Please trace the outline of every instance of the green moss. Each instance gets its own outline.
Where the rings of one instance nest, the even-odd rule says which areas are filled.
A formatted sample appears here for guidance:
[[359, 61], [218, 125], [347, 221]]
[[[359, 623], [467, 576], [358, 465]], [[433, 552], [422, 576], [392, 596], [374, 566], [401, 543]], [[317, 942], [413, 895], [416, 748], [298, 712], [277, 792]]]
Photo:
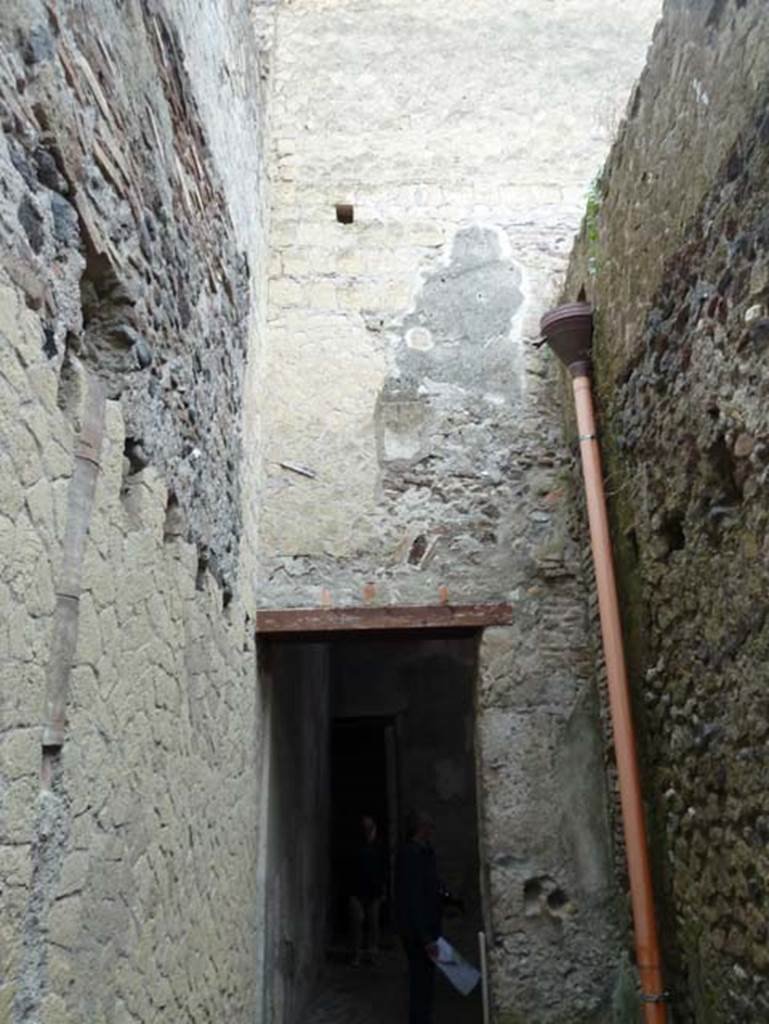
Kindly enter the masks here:
[[599, 177], [591, 183], [588, 193], [584, 222], [584, 234], [587, 257], [587, 268], [590, 275], [595, 277], [599, 268], [600, 241], [599, 236], [599, 216], [603, 197]]
[[638, 996], [637, 976], [627, 959], [623, 959], [612, 996], [612, 1024], [639, 1024], [641, 1017], [641, 1008]]

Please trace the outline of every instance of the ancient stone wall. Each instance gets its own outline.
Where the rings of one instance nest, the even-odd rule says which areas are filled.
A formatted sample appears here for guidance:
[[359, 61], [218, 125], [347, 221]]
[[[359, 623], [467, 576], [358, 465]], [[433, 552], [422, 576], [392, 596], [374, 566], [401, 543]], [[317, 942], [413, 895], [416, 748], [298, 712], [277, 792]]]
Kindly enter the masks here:
[[488, 631], [481, 650], [476, 741], [485, 899], [498, 1022], [611, 1020], [618, 954], [606, 851], [604, 798], [580, 575], [580, 557], [566, 503], [569, 457], [561, 442], [554, 371], [537, 347], [540, 314], [555, 294], [590, 181], [597, 171], [643, 55], [659, 7], [658, 3], [454, 3], [396, 0], [299, 1], [278, 9], [272, 163], [273, 192], [267, 336], [263, 359], [264, 393], [258, 601], [269, 607], [509, 600], [514, 607], [514, 626]]
[[769, 39], [765, 4], [758, 0], [670, 1], [624, 125], [593, 197], [570, 270], [567, 293], [573, 299], [582, 285], [596, 306], [596, 375], [606, 447], [606, 471], [611, 502], [661, 908], [660, 913], [675, 1020], [712, 1024], [765, 1021], [769, 1016], [767, 805], [767, 662], [769, 631], [766, 610], [768, 579], [766, 346], [769, 339]]
[[[258, 347], [260, 271], [264, 264], [263, 72], [247, 4], [199, 5], [10, 2], [0, 10], [0, 248], [0, 745], [0, 872], [3, 908], [0, 941], [0, 1019], [11, 1022], [254, 1019], [258, 1002], [260, 792], [256, 775], [264, 722], [257, 704], [254, 643], [246, 612], [254, 602], [243, 549], [254, 552], [253, 517], [243, 514], [243, 440], [255, 427], [244, 403], [244, 361]], [[260, 37], [269, 36], [270, 7], [261, 4]]]
[[[165, 535], [167, 488], [153, 469], [123, 479], [124, 426], [117, 403], [110, 403], [80, 600], [80, 625], [71, 682], [67, 738], [60, 756], [49, 755], [50, 782], [40, 788], [40, 725], [52, 629], [53, 587], [47, 562], [59, 534], [56, 493], [43, 472], [25, 494], [4, 558], [7, 586], [4, 611], [3, 726], [3, 1019], [14, 1021], [146, 1020], [168, 1016], [203, 1018], [215, 1007], [233, 1020], [252, 1020], [256, 994], [252, 954], [257, 932], [255, 888], [257, 789], [253, 761], [258, 736], [254, 710], [253, 642], [235, 603], [229, 619], [221, 614], [221, 592], [209, 576], [196, 589], [197, 551], [181, 537]], [[4, 321], [4, 341], [25, 354], [28, 374], [36, 372], [36, 407], [44, 460], [53, 459], [67, 472], [68, 423], [56, 409], [56, 374], [39, 363], [39, 326], [17, 305], [22, 331]], [[12, 597], [16, 586], [28, 589], [26, 607]], [[47, 406], [54, 423], [46, 424], [42, 410]]]
[[[122, 19], [72, 12], [47, 17], [42, 4], [37, 18], [25, 3], [16, 24], [12, 10], [5, 14], [7, 46], [20, 40], [5, 73], [5, 118], [7, 154], [16, 172], [8, 181], [6, 234], [10, 272], [27, 290], [27, 302], [42, 313], [50, 364], [60, 368], [73, 355], [103, 378], [109, 398], [120, 397], [129, 436], [126, 454], [136, 468], [151, 463], [162, 471], [209, 566], [222, 581], [232, 580], [240, 531], [240, 442], [241, 396], [248, 332], [249, 258], [234, 229], [220, 182], [216, 178], [176, 28], [160, 10], [138, 4]], [[115, 70], [131, 67], [130, 77]]]

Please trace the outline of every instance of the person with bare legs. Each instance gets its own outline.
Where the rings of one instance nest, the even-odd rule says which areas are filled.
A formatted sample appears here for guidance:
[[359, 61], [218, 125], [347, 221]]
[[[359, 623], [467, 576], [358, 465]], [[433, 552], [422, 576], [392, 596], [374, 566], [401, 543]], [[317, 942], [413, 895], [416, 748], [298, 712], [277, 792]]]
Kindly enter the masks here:
[[[378, 839], [376, 822], [370, 815], [364, 815], [361, 819], [362, 841], [355, 856], [349, 905], [353, 950], [351, 963], [354, 967], [360, 964], [362, 955], [367, 962], [374, 963], [378, 952], [380, 908], [384, 894], [386, 874], [384, 853]], [[363, 948], [364, 935], [368, 943]]]

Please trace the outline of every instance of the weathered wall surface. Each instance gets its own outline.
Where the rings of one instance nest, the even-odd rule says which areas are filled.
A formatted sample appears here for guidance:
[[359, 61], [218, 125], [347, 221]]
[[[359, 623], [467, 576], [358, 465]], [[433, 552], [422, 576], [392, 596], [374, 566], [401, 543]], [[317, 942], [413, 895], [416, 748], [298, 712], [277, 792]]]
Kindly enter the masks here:
[[[245, 3], [200, 9], [180, 3], [77, 4], [5, 3], [0, 14], [0, 116], [4, 133], [0, 145], [0, 691], [0, 857], [3, 910], [0, 963], [0, 1017], [5, 1022], [254, 1019], [257, 1005], [259, 792], [255, 763], [263, 727], [256, 704], [254, 647], [245, 613], [254, 597], [237, 579], [244, 548], [253, 551], [253, 528], [243, 515], [242, 461], [244, 360], [256, 343], [259, 266], [264, 264], [264, 198], [259, 166], [263, 118], [258, 54]], [[90, 514], [64, 746], [41, 755], [41, 732], [60, 609], [78, 595], [60, 595], [67, 531], [73, 512]], [[71, 506], [73, 459], [88, 379], [100, 379], [106, 392], [106, 429], [93, 505]], [[253, 173], [249, 197], [233, 191], [244, 173]]]
[[[201, 592], [196, 589], [197, 551], [181, 538], [164, 536], [167, 490], [153, 469], [123, 480], [124, 428], [117, 403], [109, 403], [102, 465], [85, 564], [79, 635], [72, 678], [68, 739], [53, 765], [51, 786], [40, 787], [40, 728], [53, 594], [46, 560], [58, 534], [57, 515], [44, 474], [34, 484], [11, 536], [16, 544], [2, 556], [12, 590], [26, 582], [33, 599], [24, 606], [6, 598], [3, 730], [3, 1020], [14, 1021], [150, 1020], [166, 1016], [206, 1020], [216, 1010], [235, 1020], [252, 1020], [257, 995], [254, 973], [257, 786], [252, 762], [258, 737], [253, 704], [253, 646], [240, 613], [228, 621], [220, 614], [221, 594], [209, 577]], [[67, 422], [55, 409], [56, 375], [39, 362], [39, 326], [16, 307], [26, 324], [18, 335], [6, 320], [3, 343], [18, 345], [37, 377], [37, 399], [49, 405], [58, 442], [43, 438], [43, 456], [57, 457], [66, 472]]]
[[[621, 920], [618, 915], [608, 840], [606, 795], [595, 692], [591, 677], [591, 646], [586, 636], [577, 544], [564, 528], [558, 553], [551, 548], [536, 553], [538, 571], [516, 627], [485, 630], [479, 656], [480, 668], [477, 751], [480, 798], [482, 878], [490, 937], [493, 990], [499, 1022], [521, 1024], [530, 1019], [549, 1021], [635, 1021], [633, 982], [627, 971]], [[532, 632], [542, 629], [546, 635], [532, 643]]]
[[[266, 306], [269, 204], [267, 136], [269, 131], [269, 103], [276, 9], [280, 0], [255, 0], [209, 4], [203, 17], [197, 0], [174, 0], [167, 7], [173, 14], [185, 56], [185, 70], [190, 76], [197, 106], [227, 205], [241, 265], [246, 265], [249, 302], [246, 324], [246, 355], [235, 418], [218, 411], [216, 427], [230, 448], [237, 449], [237, 460], [230, 466], [229, 452], [222, 468], [220, 452], [212, 450], [209, 459], [215, 474], [235, 472], [239, 490], [239, 587], [249, 613], [255, 601], [254, 589], [257, 540], [256, 526], [261, 469], [260, 457], [261, 351], [266, 329]], [[206, 468], [203, 472], [206, 504], [210, 506], [215, 480]], [[223, 333], [219, 340], [222, 361], [235, 340]], [[215, 571], [221, 556], [215, 552], [209, 564]], [[238, 567], [234, 551], [230, 551], [233, 574]], [[215, 370], [227, 372], [226, 362]]]
[[[260, 602], [265, 605], [316, 605], [325, 587], [335, 603], [358, 603], [365, 583], [374, 583], [383, 602], [434, 601], [439, 583], [449, 584], [452, 598], [504, 597], [521, 580], [521, 556], [547, 525], [521, 511], [531, 490], [547, 493], [557, 447], [539, 355], [527, 343], [538, 337], [538, 319], [578, 224], [587, 185], [597, 170], [650, 35], [658, 3], [605, 6], [582, 0], [557, 5], [498, 4], [442, 5], [346, 0], [340, 3], [295, 3], [279, 10], [274, 110], [273, 193], [268, 346], [265, 354], [264, 461], [260, 534]], [[354, 223], [337, 222], [337, 203], [354, 204]]]
[[329, 682], [328, 653], [324, 644], [297, 644], [271, 646], [264, 654], [262, 681], [270, 710], [270, 771], [263, 781], [269, 792], [269, 840], [266, 854], [267, 912], [265, 923], [267, 955], [260, 980], [263, 1017], [264, 1021], [299, 1021], [320, 967], [326, 938], [329, 805]]
[[[564, 505], [567, 458], [561, 443], [553, 368], [535, 346], [540, 314], [553, 296], [584, 206], [587, 186], [599, 167], [658, 13], [658, 3], [460, 3], [336, 0], [287, 4], [278, 11], [274, 106], [273, 193], [268, 331], [264, 353], [263, 470], [260, 515], [259, 603], [272, 607], [386, 603], [436, 603], [444, 585], [451, 601], [511, 600], [516, 625], [490, 633], [481, 651], [481, 685], [477, 718], [484, 881], [492, 938], [493, 991], [499, 1022], [610, 1020], [617, 945], [609, 910], [600, 757], [590, 736], [595, 721], [579, 573], [580, 558]], [[354, 206], [353, 223], [337, 221], [337, 203]]]
[[768, 1020], [769, 946], [765, 913], [769, 894], [767, 767], [769, 621], [765, 610], [768, 580], [766, 344], [769, 339], [769, 40], [765, 4], [754, 0], [699, 3], [670, 1], [623, 130], [610, 158], [572, 263], [567, 294], [572, 298], [583, 283], [597, 308], [596, 374], [607, 444], [607, 466], [651, 819], [675, 1020], [717, 1024]]
[[[29, 306], [41, 311], [50, 363], [59, 368], [69, 353], [102, 376], [110, 398], [120, 397], [130, 442], [127, 453], [137, 467], [150, 462], [162, 471], [189, 524], [189, 532], [221, 581], [231, 580], [237, 564], [241, 513], [240, 480], [241, 393], [248, 336], [249, 261], [216, 176], [176, 28], [161, 12], [135, 4], [120, 19], [103, 10], [99, 19], [74, 9], [58, 21], [24, 5], [4, 13], [6, 43], [13, 57], [5, 76], [6, 142], [14, 172], [8, 178], [6, 234], [9, 272], [26, 289]], [[196, 59], [207, 94], [206, 64]], [[114, 69], [131, 66], [130, 77]], [[17, 26], [22, 43], [15, 49]]]

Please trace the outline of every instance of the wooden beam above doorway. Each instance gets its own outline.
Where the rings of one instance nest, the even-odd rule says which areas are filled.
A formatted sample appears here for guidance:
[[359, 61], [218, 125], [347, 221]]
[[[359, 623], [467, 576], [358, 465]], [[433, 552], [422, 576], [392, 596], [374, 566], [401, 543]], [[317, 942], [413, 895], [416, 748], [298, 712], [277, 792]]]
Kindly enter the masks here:
[[281, 609], [263, 609], [256, 612], [255, 629], [257, 636], [284, 634], [329, 633], [348, 631], [371, 631], [425, 629], [473, 629], [512, 623], [512, 605], [505, 603], [490, 604], [344, 607]]

